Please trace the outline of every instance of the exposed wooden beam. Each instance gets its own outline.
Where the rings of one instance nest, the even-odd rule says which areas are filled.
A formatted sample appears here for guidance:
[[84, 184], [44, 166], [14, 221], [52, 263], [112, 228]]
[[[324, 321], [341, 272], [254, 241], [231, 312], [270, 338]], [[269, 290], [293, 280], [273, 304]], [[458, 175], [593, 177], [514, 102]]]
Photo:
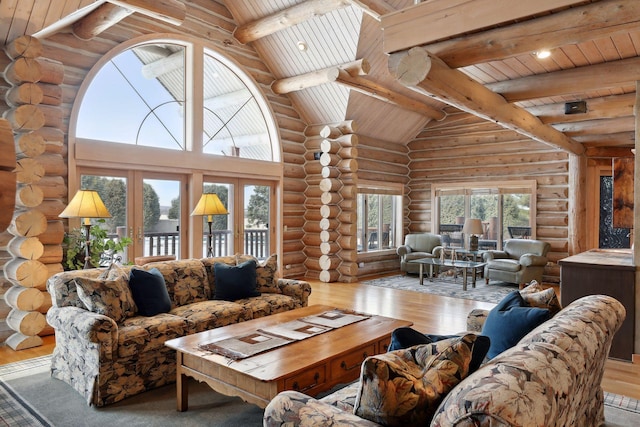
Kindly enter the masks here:
[[636, 80], [640, 80], [640, 56], [626, 59], [530, 76], [516, 79], [487, 84], [486, 87], [506, 98], [509, 102], [513, 102], [564, 95], [579, 94], [590, 91], [595, 91], [626, 86], [633, 86]]
[[612, 146], [620, 146], [633, 147], [635, 144], [635, 134], [634, 130], [629, 132], [600, 134], [582, 135], [573, 137], [574, 140], [582, 144], [586, 147], [593, 146], [601, 146], [605, 147]]
[[308, 0], [260, 19], [238, 26], [234, 32], [234, 36], [240, 43], [245, 44], [298, 24], [316, 16], [321, 16], [332, 11], [347, 7], [351, 5], [350, 0]]
[[335, 82], [344, 86], [380, 100], [394, 104], [402, 108], [419, 113], [432, 119], [441, 120], [447, 116], [444, 112], [422, 102], [418, 101], [394, 91], [370, 80], [357, 76], [351, 76], [347, 73], [341, 70]]
[[382, 15], [384, 15], [395, 12], [397, 10], [383, 0], [348, 0], [355, 6], [360, 7], [363, 11], [375, 19], [380, 21]]
[[566, 123], [598, 119], [632, 116], [635, 99], [635, 93], [616, 95], [598, 98], [593, 98], [584, 100], [587, 105], [587, 112], [578, 114], [565, 114], [565, 103], [557, 103], [531, 107], [525, 109], [536, 116], [545, 124], [560, 123]]
[[328, 83], [337, 83], [364, 94], [421, 114], [436, 120], [440, 120], [447, 116], [444, 112], [421, 102], [396, 92], [372, 81], [359, 77], [367, 74], [369, 69], [369, 63], [364, 59], [359, 62], [345, 64], [339, 67], [333, 67], [274, 81], [271, 86], [273, 93], [284, 94]]
[[131, 9], [135, 12], [177, 26], [181, 26], [186, 17], [186, 6], [181, 0], [108, 0], [109, 2], [127, 9]]
[[585, 153], [588, 158], [605, 158], [609, 159], [617, 157], [630, 157], [634, 155], [631, 151], [632, 147], [587, 147]]
[[618, 133], [633, 131], [634, 127], [634, 116], [628, 116], [626, 117], [622, 117], [606, 119], [588, 120], [578, 122], [555, 124], [551, 126], [569, 136], [574, 136], [595, 134]]
[[116, 24], [128, 16], [134, 13], [133, 9], [129, 9], [110, 3], [104, 3], [84, 18], [75, 22], [72, 27], [72, 31], [75, 36], [83, 40], [89, 40]]
[[392, 54], [389, 58], [389, 70], [392, 76], [404, 85], [462, 110], [496, 123], [505, 128], [513, 130], [530, 138], [578, 155], [584, 153], [584, 147], [570, 138], [548, 125], [543, 124], [538, 118], [525, 110], [507, 102], [503, 97], [489, 90], [484, 86], [460, 71], [448, 67], [445, 63], [422, 48], [417, 47], [409, 50]]
[[551, 14], [534, 19], [453, 39], [430, 44], [424, 47], [430, 52], [440, 58], [452, 68], [456, 68], [503, 59], [544, 49], [552, 49], [571, 44], [581, 43], [600, 38], [607, 37], [637, 29], [640, 24], [640, 3], [636, 0], [605, 0]]
[[515, 2], [511, 0], [430, 0], [381, 17], [381, 24], [384, 34], [383, 50], [386, 54], [438, 41], [501, 24], [522, 20], [540, 13], [545, 13], [551, 10], [556, 10], [584, 2], [584, 0], [549, 0], [521, 1]]
[[271, 85], [272, 91], [277, 94], [284, 94], [305, 89], [327, 83], [334, 82], [338, 77], [340, 70], [344, 70], [351, 75], [355, 76], [368, 74], [370, 68], [370, 64], [366, 59], [362, 59], [343, 64], [339, 66], [330, 67], [296, 76], [275, 80]]

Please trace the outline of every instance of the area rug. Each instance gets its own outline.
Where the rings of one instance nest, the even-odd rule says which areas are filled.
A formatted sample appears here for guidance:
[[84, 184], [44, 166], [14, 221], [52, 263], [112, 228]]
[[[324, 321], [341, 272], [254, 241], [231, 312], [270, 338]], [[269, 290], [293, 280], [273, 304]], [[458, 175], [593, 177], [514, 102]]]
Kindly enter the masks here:
[[[254, 405], [245, 403], [239, 399], [220, 395], [203, 384], [190, 380], [189, 387], [189, 409], [185, 412], [176, 411], [175, 385], [171, 385], [152, 390], [103, 408], [88, 407], [84, 399], [67, 384], [51, 378], [49, 374], [50, 355], [24, 361], [0, 366], [0, 426], [31, 427], [69, 427], [99, 425], [122, 425], [128, 427], [167, 426], [186, 426], [249, 427], [262, 425], [263, 410]], [[605, 427], [630, 427], [640, 425], [640, 402], [635, 399], [605, 392]]]
[[434, 278], [432, 281], [425, 277], [423, 281], [423, 285], [420, 285], [418, 275], [397, 275], [368, 280], [360, 283], [367, 285], [426, 293], [455, 298], [469, 299], [479, 301], [493, 303], [497, 303], [514, 290], [518, 289], [518, 285], [496, 281], [492, 281], [487, 285], [483, 278], [477, 279], [475, 288], [468, 282], [466, 291], [463, 290], [462, 281], [461, 277]]

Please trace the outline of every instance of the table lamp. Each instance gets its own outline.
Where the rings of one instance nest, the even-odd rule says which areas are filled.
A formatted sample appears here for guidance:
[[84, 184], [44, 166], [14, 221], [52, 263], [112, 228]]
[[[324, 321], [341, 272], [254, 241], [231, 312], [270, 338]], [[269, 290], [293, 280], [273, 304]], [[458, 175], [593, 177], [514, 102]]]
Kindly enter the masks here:
[[74, 196], [67, 206], [59, 215], [60, 218], [84, 218], [83, 226], [85, 230], [85, 260], [84, 269], [92, 268], [91, 261], [90, 240], [91, 218], [109, 218], [112, 217], [96, 190], [84, 190], [80, 189]]
[[201, 195], [201, 197], [191, 214], [191, 216], [207, 216], [208, 228], [208, 237], [207, 246], [208, 248], [207, 257], [212, 257], [213, 255], [212, 236], [213, 238], [212, 227], [213, 215], [219, 215], [228, 214], [228, 212], [217, 195], [212, 193], [206, 193]]
[[478, 235], [482, 235], [484, 231], [483, 230], [481, 219], [473, 218], [469, 218], [465, 220], [462, 232], [466, 235], [469, 235], [469, 251], [478, 251]]

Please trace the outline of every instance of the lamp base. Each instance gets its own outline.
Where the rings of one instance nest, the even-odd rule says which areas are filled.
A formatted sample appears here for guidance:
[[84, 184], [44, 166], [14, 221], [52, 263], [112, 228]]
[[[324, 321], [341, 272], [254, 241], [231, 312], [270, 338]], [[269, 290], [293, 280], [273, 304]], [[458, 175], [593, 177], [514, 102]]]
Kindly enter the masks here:
[[472, 251], [476, 251], [478, 250], [479, 242], [478, 236], [472, 235], [469, 238], [469, 250]]

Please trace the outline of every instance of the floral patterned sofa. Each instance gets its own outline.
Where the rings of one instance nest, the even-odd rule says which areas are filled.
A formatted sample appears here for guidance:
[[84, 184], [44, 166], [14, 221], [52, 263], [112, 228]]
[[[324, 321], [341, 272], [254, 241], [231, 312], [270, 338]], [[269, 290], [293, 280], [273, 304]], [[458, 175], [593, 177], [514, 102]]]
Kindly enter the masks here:
[[[459, 360], [470, 352], [467, 346], [461, 344], [459, 351], [445, 363], [437, 385], [429, 384], [434, 390], [449, 383], [452, 389], [433, 407], [433, 417], [424, 422], [407, 421], [400, 423], [391, 418], [384, 425], [479, 426], [493, 427], [512, 426], [600, 426], [604, 421], [604, 404], [601, 383], [605, 364], [613, 337], [625, 317], [624, 307], [615, 299], [602, 295], [591, 295], [577, 300], [523, 337], [515, 346], [497, 355], [465, 378], [464, 364]], [[376, 364], [363, 364], [361, 380], [318, 400], [298, 392], [286, 391], [275, 397], [265, 409], [264, 427], [305, 425], [322, 426], [375, 426], [380, 424], [357, 415], [368, 401], [363, 401], [362, 383], [376, 386], [367, 399], [378, 399], [382, 395], [395, 397], [383, 402], [376, 400], [372, 410], [377, 416], [385, 412], [403, 413], [402, 407], [414, 404], [398, 396], [406, 396], [398, 371], [404, 371], [419, 375], [443, 362], [437, 358], [425, 357], [423, 348], [436, 345], [441, 345], [442, 341], [372, 357], [378, 359]], [[388, 370], [379, 369], [382, 360], [396, 359], [398, 368], [392, 377]], [[477, 325], [482, 316], [476, 310], [471, 321]], [[428, 364], [419, 366], [411, 361], [426, 360]]]
[[[218, 262], [233, 267], [253, 258], [243, 255], [225, 257], [156, 262], [141, 266], [71, 271], [55, 274], [46, 283], [53, 303], [47, 314], [47, 321], [55, 330], [56, 345], [52, 357], [51, 376], [69, 384], [85, 397], [89, 405], [102, 406], [113, 403], [142, 392], [175, 381], [176, 364], [175, 351], [163, 345], [166, 340], [218, 327], [306, 306], [312, 289], [307, 282], [277, 277], [277, 260], [275, 254], [255, 268], [255, 282], [259, 295], [233, 301], [214, 299], [216, 291], [215, 267]], [[167, 311], [149, 316], [140, 315], [129, 297], [129, 274], [132, 267], [163, 277], [167, 293]], [[100, 310], [90, 303], [91, 312], [87, 307], [86, 291], [80, 288], [80, 281], [83, 286], [88, 283], [98, 289], [92, 296], [108, 300], [109, 311]]]

